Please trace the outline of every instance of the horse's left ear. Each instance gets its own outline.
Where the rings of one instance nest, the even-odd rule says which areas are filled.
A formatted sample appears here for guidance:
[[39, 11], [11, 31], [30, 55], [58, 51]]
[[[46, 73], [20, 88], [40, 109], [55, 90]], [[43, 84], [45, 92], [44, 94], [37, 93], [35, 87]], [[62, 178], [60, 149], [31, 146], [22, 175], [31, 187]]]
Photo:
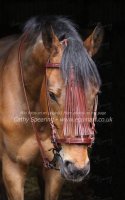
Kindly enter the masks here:
[[101, 45], [103, 39], [104, 33], [104, 31], [102, 25], [99, 23], [98, 23], [91, 35], [83, 42], [85, 47], [86, 47], [86, 48], [88, 52], [91, 57], [95, 55], [99, 49]]
[[58, 48], [60, 44], [60, 43], [56, 35], [55, 34], [53, 29], [51, 25], [47, 24], [46, 24], [42, 32], [42, 35], [43, 43], [48, 52], [51, 53], [56, 54], [58, 52]]

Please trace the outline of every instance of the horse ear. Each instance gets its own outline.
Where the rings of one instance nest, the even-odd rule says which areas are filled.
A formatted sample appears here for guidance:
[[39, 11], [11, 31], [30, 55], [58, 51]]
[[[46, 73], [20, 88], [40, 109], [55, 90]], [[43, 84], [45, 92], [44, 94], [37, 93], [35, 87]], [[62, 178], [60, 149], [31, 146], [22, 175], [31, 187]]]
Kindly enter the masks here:
[[102, 25], [99, 23], [98, 23], [91, 35], [83, 42], [85, 47], [86, 47], [86, 48], [88, 52], [91, 57], [95, 55], [98, 51], [101, 45], [103, 39], [104, 33], [104, 31]]
[[47, 23], [43, 29], [42, 33], [42, 37], [43, 43], [48, 52], [51, 53], [54, 51], [57, 52], [57, 49], [60, 43], [58, 39], [53, 30], [52, 26], [48, 24]]

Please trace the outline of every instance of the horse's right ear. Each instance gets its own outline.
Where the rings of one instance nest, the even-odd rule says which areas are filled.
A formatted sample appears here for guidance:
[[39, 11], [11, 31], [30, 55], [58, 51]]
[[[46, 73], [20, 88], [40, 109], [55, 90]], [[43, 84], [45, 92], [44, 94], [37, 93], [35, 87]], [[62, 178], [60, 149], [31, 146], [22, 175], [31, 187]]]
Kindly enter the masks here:
[[51, 53], [52, 53], [53, 50], [57, 51], [58, 46], [60, 43], [58, 39], [53, 30], [52, 26], [49, 24], [45, 24], [45, 25], [42, 31], [42, 38], [44, 46], [50, 54]]
[[88, 52], [91, 57], [95, 55], [98, 51], [101, 45], [103, 39], [104, 33], [104, 31], [102, 26], [99, 22], [97, 25], [90, 36], [83, 42], [85, 47], [86, 47], [86, 48]]

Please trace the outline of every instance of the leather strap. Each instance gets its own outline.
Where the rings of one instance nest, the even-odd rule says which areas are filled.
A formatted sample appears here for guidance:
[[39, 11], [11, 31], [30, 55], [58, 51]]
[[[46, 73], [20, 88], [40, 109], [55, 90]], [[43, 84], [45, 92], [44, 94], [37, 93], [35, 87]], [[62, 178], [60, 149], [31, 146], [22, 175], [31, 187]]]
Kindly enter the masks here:
[[63, 144], [61, 143], [70, 144], [87, 144], [85, 145], [91, 144], [94, 140], [94, 138], [90, 138], [90, 136], [86, 137], [87, 138], [83, 137], [75, 138], [77, 137], [71, 138], [72, 137], [68, 138], [68, 137], [60, 139], [57, 139], [58, 143]]
[[26, 91], [24, 81], [24, 77], [22, 67], [22, 62], [21, 53], [23, 49], [24, 42], [25, 42], [28, 36], [28, 34], [26, 34], [22, 36], [19, 46], [18, 51], [18, 59], [20, 71], [21, 80], [24, 94], [27, 107], [28, 112], [31, 122], [33, 130], [35, 134], [36, 138], [39, 148], [43, 162], [44, 167], [46, 168], [50, 168], [50, 162], [46, 156], [44, 150], [43, 146], [42, 145], [40, 137], [35, 124], [33, 120], [32, 121], [32, 117], [30, 109], [28, 100]]
[[49, 63], [49, 61], [46, 65], [46, 68], [59, 68], [60, 67], [60, 63]]

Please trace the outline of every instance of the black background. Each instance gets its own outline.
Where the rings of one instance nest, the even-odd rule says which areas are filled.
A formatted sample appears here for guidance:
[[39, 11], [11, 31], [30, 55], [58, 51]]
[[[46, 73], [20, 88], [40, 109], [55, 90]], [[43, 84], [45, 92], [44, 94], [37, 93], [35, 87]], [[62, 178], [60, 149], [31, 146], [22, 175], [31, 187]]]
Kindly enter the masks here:
[[[52, 14], [57, 15], [64, 15], [70, 18], [79, 25], [79, 30], [82, 36], [88, 34], [89, 30], [92, 30], [98, 22], [101, 22], [104, 28], [105, 33], [103, 43], [99, 52], [94, 59], [96, 63], [102, 79], [102, 85], [101, 92], [99, 99], [99, 111], [103, 111], [107, 113], [105, 117], [112, 117], [112, 111], [117, 114], [112, 123], [97, 123], [97, 132], [95, 145], [93, 147], [91, 155], [91, 172], [87, 186], [88, 193], [86, 194], [82, 192], [83, 188], [79, 185], [78, 189], [80, 194], [79, 200], [85, 200], [89, 199], [98, 200], [111, 200], [112, 198], [111, 186], [112, 178], [112, 170], [114, 173], [114, 182], [112, 190], [116, 199], [125, 199], [124, 192], [124, 185], [120, 184], [123, 177], [123, 170], [125, 166], [121, 162], [124, 157], [123, 148], [124, 144], [123, 140], [124, 130], [123, 110], [123, 106], [125, 98], [124, 92], [125, 90], [123, 81], [125, 80], [124, 71], [125, 67], [124, 62], [124, 51], [121, 53], [121, 46], [124, 50], [124, 45], [123, 40], [125, 36], [125, 14], [124, 16], [125, 8], [125, 0], [118, 1], [102, 0], [79, 0], [75, 1], [67, 0], [29, 0], [15, 1], [13, 0], [9, 1], [5, 0], [0, 2], [0, 37], [20, 32], [22, 24], [30, 17], [37, 15], [48, 15]], [[114, 34], [112, 34], [112, 24], [114, 24]], [[112, 83], [114, 79], [113, 89], [114, 87], [114, 91], [112, 94]], [[114, 138], [114, 143], [112, 147], [112, 135]], [[113, 53], [114, 55], [114, 65], [112, 62]], [[112, 71], [115, 71], [115, 76], [112, 76]], [[114, 124], [115, 129], [112, 129], [112, 124]], [[117, 117], [120, 121], [115, 121]], [[114, 132], [116, 129], [116, 134], [114, 137]], [[112, 110], [112, 101], [114, 106]], [[117, 192], [121, 189], [120, 193]]]
[[0, 34], [6, 34], [10, 33], [14, 31], [14, 27], [16, 31], [16, 29], [20, 23], [24, 22], [32, 16], [37, 15], [51, 15], [49, 14], [65, 15], [71, 18], [72, 19], [82, 27], [84, 27], [88, 25], [89, 24], [93, 24], [99, 21], [106, 24], [112, 22], [112, 12], [113, 6], [111, 1], [106, 1], [104, 4], [104, 1], [100, 0], [101, 1], [93, 0], [95, 1], [85, 0], [79, 0], [75, 1], [71, 0], [62, 0], [64, 1], [58, 0], [35, 0], [37, 1], [31, 0], [25, 0], [19, 1], [11, 0], [9, 1], [5, 0], [0, 2], [0, 22], [2, 30], [1, 30]]

